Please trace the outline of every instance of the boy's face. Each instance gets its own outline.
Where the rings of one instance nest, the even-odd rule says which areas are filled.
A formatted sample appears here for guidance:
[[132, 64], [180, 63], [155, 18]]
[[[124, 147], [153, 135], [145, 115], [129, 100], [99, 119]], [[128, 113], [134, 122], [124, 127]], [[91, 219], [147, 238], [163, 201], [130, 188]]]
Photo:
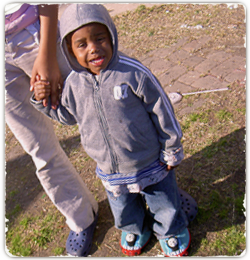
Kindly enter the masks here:
[[100, 71], [106, 68], [110, 61], [112, 57], [112, 46], [110, 36], [108, 29], [104, 25], [97, 23], [92, 23], [87, 25], [86, 25], [77, 30], [72, 34], [71, 41], [71, 45], [72, 51], [78, 62], [82, 66], [86, 68], [95, 75], [99, 75]]

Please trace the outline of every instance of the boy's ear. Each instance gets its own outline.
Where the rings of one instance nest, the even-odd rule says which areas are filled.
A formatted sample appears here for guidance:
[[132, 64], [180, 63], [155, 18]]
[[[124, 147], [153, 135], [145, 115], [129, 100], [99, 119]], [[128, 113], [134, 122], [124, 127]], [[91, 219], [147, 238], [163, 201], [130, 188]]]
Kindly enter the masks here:
[[68, 50], [71, 56], [72, 55], [74, 58], [75, 56], [72, 49], [71, 42], [71, 35], [72, 34], [66, 36], [66, 43]]
[[74, 58], [75, 56], [72, 49], [71, 44], [70, 45], [67, 41], [67, 46], [70, 56], [71, 54]]

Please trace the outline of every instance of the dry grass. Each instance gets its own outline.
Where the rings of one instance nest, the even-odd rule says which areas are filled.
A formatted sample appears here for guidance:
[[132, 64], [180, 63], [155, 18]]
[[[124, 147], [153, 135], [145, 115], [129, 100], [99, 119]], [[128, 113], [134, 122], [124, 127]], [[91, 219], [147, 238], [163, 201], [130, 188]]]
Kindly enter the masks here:
[[135, 12], [128, 12], [122, 15], [115, 17], [114, 21], [117, 26], [119, 34], [119, 43], [127, 48], [135, 50], [135, 55], [139, 57], [148, 52], [160, 48], [168, 48], [182, 38], [188, 37], [190, 41], [197, 39], [202, 36], [210, 36], [211, 40], [207, 47], [210, 48], [223, 50], [236, 47], [244, 43], [244, 38], [246, 30], [246, 25], [244, 21], [245, 15], [243, 5], [238, 8], [228, 8], [226, 4], [169, 4], [167, 5], [155, 6], [151, 8], [147, 8], [144, 6], [139, 6]]

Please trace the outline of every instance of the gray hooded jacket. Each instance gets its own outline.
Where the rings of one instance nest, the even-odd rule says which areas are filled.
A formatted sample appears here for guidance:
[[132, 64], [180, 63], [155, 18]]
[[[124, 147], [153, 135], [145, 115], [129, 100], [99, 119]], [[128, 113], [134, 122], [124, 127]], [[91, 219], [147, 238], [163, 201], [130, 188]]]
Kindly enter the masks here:
[[[115, 26], [108, 12], [102, 5], [92, 4], [72, 4], [65, 11], [60, 23], [61, 42], [63, 51], [72, 70], [65, 83], [60, 104], [56, 110], [50, 109], [50, 105], [44, 108], [41, 102], [31, 101], [37, 109], [63, 124], [78, 124], [81, 137], [82, 144], [86, 152], [95, 160], [102, 171], [107, 174], [116, 173], [130, 174], [141, 170], [158, 159], [167, 164], [173, 166], [178, 165], [183, 158], [183, 149], [180, 141], [182, 136], [181, 129], [177, 121], [171, 104], [158, 81], [150, 71], [138, 61], [122, 55], [118, 52], [118, 38]], [[113, 49], [113, 56], [107, 68], [101, 71], [98, 79], [84, 68], [80, 66], [76, 60], [68, 51], [65, 38], [71, 32], [84, 25], [93, 22], [97, 22], [105, 25], [109, 30], [112, 39]]]

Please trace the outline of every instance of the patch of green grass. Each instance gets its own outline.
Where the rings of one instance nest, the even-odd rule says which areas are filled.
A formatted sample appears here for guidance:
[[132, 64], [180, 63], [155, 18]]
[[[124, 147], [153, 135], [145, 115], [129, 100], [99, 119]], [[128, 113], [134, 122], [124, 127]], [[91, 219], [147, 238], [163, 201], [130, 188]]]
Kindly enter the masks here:
[[147, 9], [145, 5], [139, 5], [135, 11], [136, 12], [140, 14], [141, 13]]
[[[61, 230], [60, 226], [65, 220], [61, 216], [59, 212], [55, 211], [55, 212], [49, 212], [45, 215], [41, 212], [40, 216], [32, 217], [28, 215], [20, 216], [20, 221], [15, 225], [9, 225], [8, 230], [6, 234], [6, 240], [8, 247], [9, 252], [13, 255], [18, 256], [29, 256], [38, 248], [46, 249], [49, 243], [54, 240], [58, 232]], [[62, 255], [63, 250], [58, 247], [57, 249], [57, 253]], [[48, 211], [54, 211], [54, 207]]]
[[148, 36], [153, 36], [155, 32], [154, 31], [153, 29], [149, 31]]
[[13, 234], [12, 240], [12, 244], [10, 248], [9, 247], [9, 251], [12, 255], [17, 256], [21, 256], [25, 257], [26, 256], [30, 256], [32, 252], [31, 247], [30, 245], [25, 244], [25, 239], [20, 235], [22, 234]]
[[211, 210], [216, 209], [217, 209], [223, 205], [223, 201], [224, 202], [221, 196], [218, 191], [213, 190], [210, 194], [210, 208]]
[[25, 217], [20, 221], [20, 225], [24, 227], [24, 229], [28, 229], [27, 228], [29, 224], [32, 220], [33, 219], [29, 217]]
[[245, 212], [245, 208], [243, 203], [244, 201], [244, 195], [240, 196], [235, 199], [235, 210], [236, 210], [238, 214], [243, 214]]
[[218, 216], [222, 219], [226, 218], [227, 217], [228, 217], [229, 212], [229, 208], [227, 207], [228, 208], [224, 208], [220, 209], [219, 214], [218, 212]]
[[46, 248], [46, 244], [51, 241], [52, 241], [53, 229], [52, 229], [48, 227], [45, 227], [38, 230], [39, 229], [33, 229], [33, 234], [32, 241], [37, 245], [40, 247]]
[[10, 197], [14, 197], [18, 192], [17, 190], [14, 190], [10, 192], [9, 195]]
[[46, 193], [44, 193], [41, 198], [44, 199], [47, 197]]
[[216, 145], [212, 145], [207, 147], [206, 147], [203, 152], [203, 156], [206, 158], [210, 159], [214, 157], [212, 156], [216, 156], [215, 155], [219, 150], [218, 146]]
[[246, 115], [246, 108], [245, 107], [243, 108], [236, 108], [236, 111], [244, 115]]
[[246, 240], [244, 233], [239, 229], [241, 228], [238, 225], [227, 228], [222, 234], [218, 234], [216, 240], [211, 243], [210, 244], [211, 250], [217, 252], [217, 255], [225, 255], [225, 254], [229, 256], [238, 256], [242, 254], [243, 250], [242, 246], [245, 244], [245, 240]]
[[216, 114], [215, 112], [215, 115], [218, 119], [220, 121], [225, 121], [232, 120], [233, 116], [233, 114], [225, 109], [223, 109], [219, 110]]
[[181, 123], [183, 133], [184, 132], [190, 130], [191, 125], [192, 126], [196, 126], [193, 124], [196, 122], [205, 124], [209, 122], [209, 116], [212, 110], [208, 109], [207, 110], [199, 113], [199, 112], [192, 113], [186, 116], [186, 118]]
[[9, 217], [17, 214], [20, 213], [22, 209], [20, 204], [16, 204], [18, 205], [15, 205], [14, 209], [9, 213], [6, 214], [6, 218], [9, 219], [11, 218]]
[[53, 250], [55, 255], [62, 255], [64, 252], [65, 248], [61, 247], [57, 247]]
[[198, 213], [196, 218], [199, 224], [201, 224], [205, 223], [210, 219], [211, 215], [212, 214], [210, 210], [205, 208], [206, 207], [199, 207], [198, 209]]

